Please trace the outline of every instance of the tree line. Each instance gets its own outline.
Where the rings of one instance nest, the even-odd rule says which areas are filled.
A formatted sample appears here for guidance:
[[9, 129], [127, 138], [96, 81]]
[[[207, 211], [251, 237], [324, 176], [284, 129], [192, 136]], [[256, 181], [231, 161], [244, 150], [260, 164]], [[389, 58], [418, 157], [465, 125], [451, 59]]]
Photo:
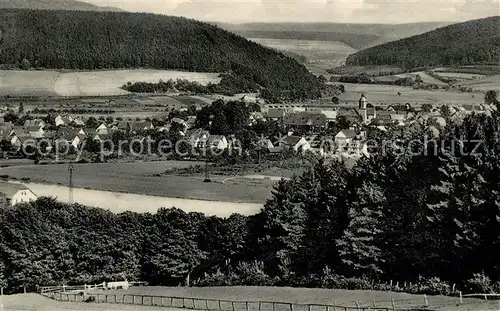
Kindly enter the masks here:
[[314, 77], [304, 66], [287, 56], [209, 24], [184, 18], [149, 14], [114, 12], [37, 11], [12, 10], [0, 10], [0, 64], [9, 65], [24, 69], [35, 68], [93, 70], [99, 69], [142, 68], [185, 70], [196, 72], [217, 72], [225, 74], [220, 86], [240, 92], [255, 91], [261, 88], [268, 88], [284, 91], [293, 90], [308, 98], [315, 98], [319, 96], [319, 87]]

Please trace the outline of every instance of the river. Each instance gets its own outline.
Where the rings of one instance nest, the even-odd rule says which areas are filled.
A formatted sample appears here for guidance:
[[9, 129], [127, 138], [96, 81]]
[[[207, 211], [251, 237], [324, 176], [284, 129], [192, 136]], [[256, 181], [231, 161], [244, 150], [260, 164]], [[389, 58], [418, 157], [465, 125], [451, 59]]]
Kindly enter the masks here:
[[[73, 188], [73, 202], [88, 206], [103, 208], [115, 213], [129, 211], [141, 213], [155, 213], [160, 207], [175, 207], [187, 212], [199, 212], [209, 216], [227, 217], [235, 213], [246, 215], [253, 215], [258, 213], [263, 205], [251, 203], [238, 203], [175, 198], [136, 194], [114, 192], [77, 188]], [[68, 203], [69, 199], [69, 187], [56, 185], [33, 183], [22, 183], [34, 192], [38, 197], [45, 196], [55, 197], [58, 201]]]

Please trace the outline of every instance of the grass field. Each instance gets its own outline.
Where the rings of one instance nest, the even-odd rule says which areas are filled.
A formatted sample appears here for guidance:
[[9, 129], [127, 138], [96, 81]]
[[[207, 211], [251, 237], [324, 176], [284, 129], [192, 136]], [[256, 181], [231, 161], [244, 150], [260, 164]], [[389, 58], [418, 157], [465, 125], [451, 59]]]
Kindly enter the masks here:
[[57, 302], [48, 298], [43, 297], [37, 294], [23, 294], [21, 295], [17, 295], [3, 296], [3, 307], [2, 311], [68, 311], [72, 310], [79, 311], [119, 311], [123, 310], [138, 311], [178, 311], [178, 309], [172, 308], [166, 308], [146, 306], [118, 305], [86, 303], [73, 303]]
[[[454, 91], [437, 90], [433, 91], [421, 90], [415, 90], [410, 87], [387, 85], [361, 84], [357, 84], [341, 83], [345, 86], [346, 92], [338, 96], [341, 101], [345, 101], [353, 103], [357, 103], [362, 93], [365, 94], [369, 103], [379, 104], [409, 103], [417, 106], [425, 103], [438, 104], [438, 105], [445, 104], [461, 105], [462, 104], [480, 104], [484, 103], [484, 95], [480, 94], [463, 93]], [[325, 100], [331, 101], [331, 97]], [[402, 95], [397, 95], [399, 91]]]
[[170, 79], [174, 80], [180, 78], [198, 82], [205, 85], [209, 82], [218, 83], [220, 80], [217, 73], [204, 73], [188, 72], [169, 70], [141, 70], [120, 70], [77, 72], [37, 71], [0, 71], [0, 96], [8, 95], [14, 96], [111, 96], [128, 94], [128, 92], [119, 88], [128, 82], [158, 82], [160, 79], [165, 81]]
[[479, 79], [461, 82], [456, 84], [457, 85], [461, 86], [470, 87], [475, 90], [482, 91], [495, 90], [500, 91], [500, 75], [493, 75], [495, 76], [490, 76]]
[[250, 40], [271, 48], [282, 51], [289, 51], [306, 57], [308, 62], [317, 63], [328, 63], [330, 67], [334, 67], [339, 66], [344, 63], [347, 56], [357, 51], [349, 46], [341, 42], [331, 41], [301, 40], [278, 39], [258, 38], [248, 38]]
[[8, 70], [6, 71], [0, 70], [0, 96], [10, 95], [11, 96], [52, 96], [56, 95], [54, 88], [56, 82], [60, 76], [60, 73], [56, 71], [12, 71]]
[[[121, 290], [115, 291], [105, 291], [105, 293], [121, 295], [128, 294], [175, 297], [182, 297], [204, 299], [215, 299], [235, 301], [255, 301], [280, 302], [300, 304], [321, 304], [356, 307], [356, 302], [363, 306], [372, 306], [387, 307], [392, 308], [392, 298], [397, 308], [412, 307], [425, 307], [425, 299], [423, 295], [415, 295], [403, 293], [375, 291], [356, 291], [277, 287], [245, 287], [235, 286], [233, 287], [212, 287], [206, 288], [188, 287], [133, 287], [126, 291]], [[478, 311], [483, 301], [476, 299], [464, 299], [462, 307], [457, 306], [460, 298], [441, 296], [428, 296], [427, 300], [432, 309], [439, 310], [474, 310]], [[289, 311], [289, 305], [276, 305], [275, 311]], [[246, 308], [245, 304], [235, 304], [235, 311], [242, 311]], [[270, 304], [262, 304], [262, 311], [269, 311], [273, 309]], [[194, 305], [201, 309], [206, 306], [203, 301], [195, 301]], [[308, 311], [306, 306], [295, 306], [293, 310], [302, 311]], [[250, 304], [249, 311], [258, 311], [258, 304]], [[231, 303], [222, 303], [221, 308], [231, 310]], [[182, 300], [172, 302], [175, 307], [181, 306]], [[320, 311], [320, 307], [312, 307], [310, 311]], [[188, 300], [185, 305], [192, 306], [192, 302]]]
[[[249, 203], [262, 204], [270, 195], [272, 187], [265, 183], [259, 184], [253, 183], [251, 188], [247, 183], [232, 183], [224, 184], [220, 182], [204, 183], [202, 173], [198, 176], [189, 176], [161, 175], [153, 178], [152, 174], [161, 174], [168, 169], [175, 167], [181, 168], [204, 163], [194, 162], [170, 161], [159, 162], [127, 163], [113, 163], [79, 164], [74, 166], [74, 176], [73, 181], [74, 187], [126, 193], [130, 193], [164, 197], [240, 203]], [[0, 174], [19, 179], [30, 178], [29, 182], [68, 185], [68, 170], [67, 165], [32, 165], [30, 166], [23, 166], [0, 168]]]

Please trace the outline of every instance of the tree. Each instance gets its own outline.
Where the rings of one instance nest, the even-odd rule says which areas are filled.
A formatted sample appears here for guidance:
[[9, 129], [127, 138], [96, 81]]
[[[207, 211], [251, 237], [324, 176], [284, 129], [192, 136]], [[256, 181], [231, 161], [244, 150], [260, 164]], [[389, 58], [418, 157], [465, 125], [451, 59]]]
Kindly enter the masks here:
[[340, 102], [338, 97], [334, 96], [332, 98], [332, 103], [336, 105], [338, 105]]
[[29, 70], [31, 68], [31, 64], [28, 59], [23, 59], [20, 64], [20, 68], [23, 70]]
[[24, 113], [24, 105], [21, 101], [20, 105], [19, 103], [18, 114], [21, 115]]
[[347, 129], [349, 128], [351, 124], [350, 123], [345, 116], [339, 116], [336, 118], [336, 122], [341, 131], [343, 129]]
[[433, 105], [428, 103], [426, 103], [421, 106], [421, 110], [424, 112], [431, 112], [433, 108]]
[[418, 83], [422, 83], [422, 79], [420, 75], [418, 73], [415, 78], [415, 83], [420, 84]]
[[497, 100], [498, 95], [497, 92], [493, 90], [490, 90], [486, 92], [485, 97], [485, 104], [494, 104], [498, 103], [498, 98]]

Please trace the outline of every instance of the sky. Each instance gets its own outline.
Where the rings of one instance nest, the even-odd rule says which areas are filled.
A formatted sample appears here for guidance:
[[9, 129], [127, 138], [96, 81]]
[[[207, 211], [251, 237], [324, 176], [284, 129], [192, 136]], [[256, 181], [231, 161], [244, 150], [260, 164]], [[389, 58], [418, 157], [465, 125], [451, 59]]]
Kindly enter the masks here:
[[463, 21], [491, 16], [500, 15], [500, 0], [347, 0], [207, 0], [79, 0], [99, 5], [116, 7], [133, 12], [150, 12], [154, 13], [189, 17], [205, 21], [215, 21], [232, 23], [255, 22], [322, 22], [345, 23], [402, 23], [440, 21]]

